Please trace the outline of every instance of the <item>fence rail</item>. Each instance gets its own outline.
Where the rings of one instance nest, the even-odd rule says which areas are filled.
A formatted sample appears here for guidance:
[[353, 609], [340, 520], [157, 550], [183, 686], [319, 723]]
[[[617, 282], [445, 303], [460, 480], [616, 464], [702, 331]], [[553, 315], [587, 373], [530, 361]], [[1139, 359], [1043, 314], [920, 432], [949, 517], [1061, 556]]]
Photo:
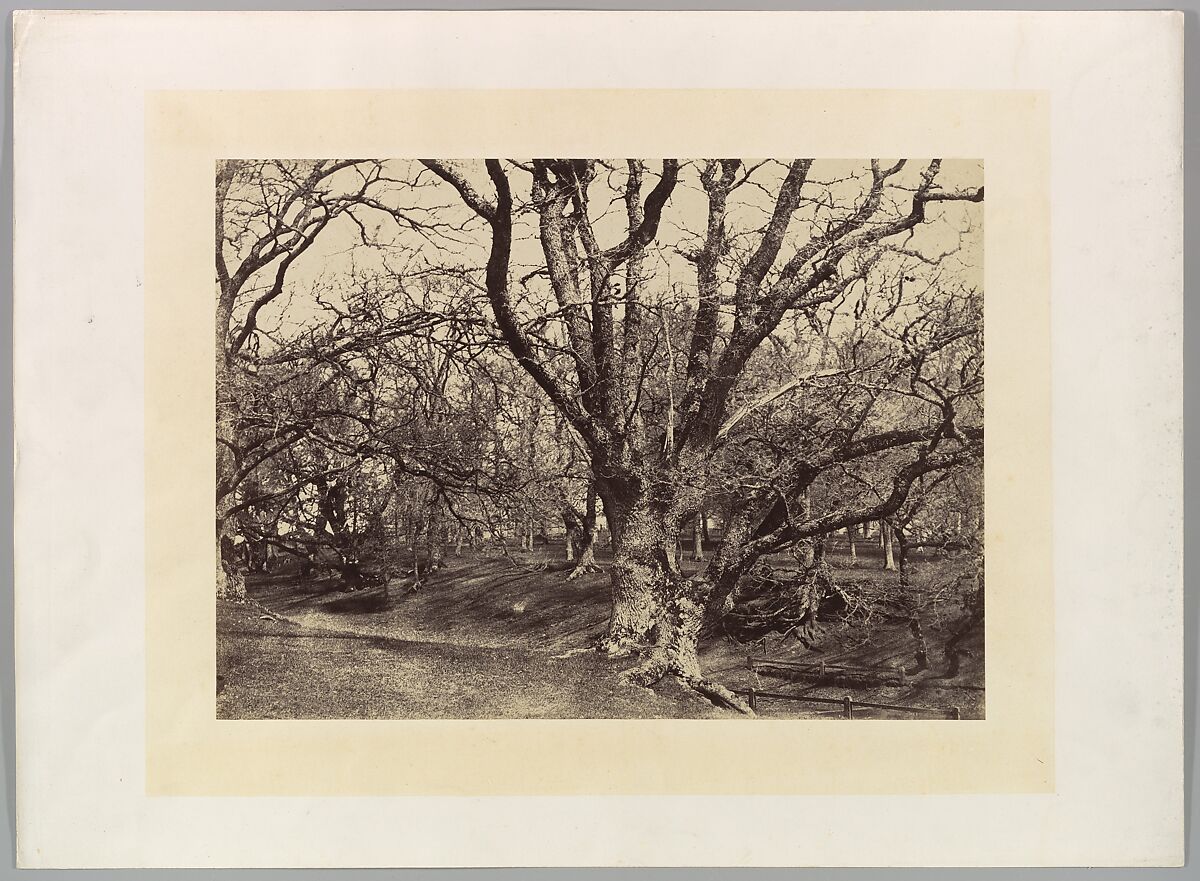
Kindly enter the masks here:
[[841, 707], [844, 718], [853, 719], [855, 709], [876, 709], [917, 714], [926, 714], [956, 720], [961, 719], [961, 710], [957, 707], [953, 707], [948, 710], [874, 703], [854, 700], [848, 696], [839, 699], [804, 696], [762, 691], [752, 687], [745, 689], [732, 689], [735, 694], [747, 696], [750, 709], [758, 711], [758, 701], [764, 699], [816, 703]]
[[[961, 710], [956, 706], [946, 710], [924, 707], [906, 706], [865, 701], [856, 701], [848, 695], [838, 698], [830, 698], [762, 691], [751, 686], [745, 689], [733, 689], [736, 694], [747, 696], [750, 709], [757, 710], [758, 699], [779, 700], [815, 703], [841, 707], [843, 718], [854, 719], [854, 708], [873, 709], [938, 716], [950, 719], [961, 719]], [[823, 661], [818, 665], [785, 661], [773, 661], [746, 656], [747, 669], [754, 675], [758, 666], [791, 668], [808, 672], [810, 668], [822, 678], [828, 673], [850, 673], [857, 674], [883, 672], [864, 668], [856, 668], [837, 665], [826, 665]]]
[[745, 661], [749, 671], [779, 678], [794, 680], [800, 679], [826, 683], [830, 685], [854, 688], [872, 687], [881, 685], [900, 686], [905, 684], [907, 675], [905, 670], [899, 666], [875, 667], [855, 667], [837, 664], [829, 664], [822, 660], [816, 663], [760, 658], [748, 655]]
[[891, 676], [908, 676], [903, 666], [896, 664], [881, 666], [857, 666], [829, 663], [823, 660], [814, 662], [783, 659], [758, 658], [748, 654], [746, 658], [746, 666], [751, 669], [761, 666], [785, 668], [815, 675], [853, 674], [853, 675], [886, 677]]

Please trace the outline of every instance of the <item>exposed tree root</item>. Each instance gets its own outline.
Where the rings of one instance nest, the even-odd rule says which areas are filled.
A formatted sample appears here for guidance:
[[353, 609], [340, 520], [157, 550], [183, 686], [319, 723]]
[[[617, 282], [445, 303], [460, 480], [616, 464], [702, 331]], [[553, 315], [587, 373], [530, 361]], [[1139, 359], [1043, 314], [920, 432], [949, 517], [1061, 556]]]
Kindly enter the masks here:
[[570, 581], [588, 574], [602, 571], [600, 566], [593, 561], [581, 559], [574, 567], [565, 580]]
[[694, 672], [684, 672], [666, 658], [658, 651], [652, 651], [640, 665], [622, 672], [621, 679], [633, 685], [650, 688], [669, 675], [673, 677], [685, 689], [696, 692], [717, 706], [733, 710], [744, 715], [752, 716], [756, 715], [747, 702], [727, 688]]
[[641, 663], [636, 666], [623, 671], [620, 675], [621, 680], [633, 685], [648, 688], [654, 685], [670, 672], [668, 664], [660, 652], [650, 652]]
[[596, 650], [604, 654], [611, 659], [619, 659], [633, 656], [641, 651], [643, 646], [627, 638], [618, 638], [606, 633], [597, 639], [595, 646]]
[[701, 677], [688, 679], [682, 677], [678, 677], [681, 683], [702, 695], [718, 706], [733, 710], [741, 714], [753, 717], [757, 715], [747, 702], [724, 686]]
[[832, 569], [824, 558], [796, 572], [777, 570], [766, 564], [760, 564], [727, 597], [718, 615], [721, 628], [726, 635], [743, 642], [762, 639], [773, 632], [794, 637], [803, 645], [812, 649], [825, 637], [826, 629], [820, 618], [820, 613], [832, 606], [843, 610], [851, 605], [851, 599], [835, 582]]

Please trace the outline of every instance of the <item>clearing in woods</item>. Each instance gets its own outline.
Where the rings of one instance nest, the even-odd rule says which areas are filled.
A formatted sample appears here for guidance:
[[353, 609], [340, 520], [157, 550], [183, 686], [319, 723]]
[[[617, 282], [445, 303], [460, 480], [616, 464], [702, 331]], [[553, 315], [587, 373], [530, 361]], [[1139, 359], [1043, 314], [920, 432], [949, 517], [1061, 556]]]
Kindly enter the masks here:
[[[569, 581], [553, 546], [531, 553], [505, 557], [450, 557], [414, 591], [408, 578], [389, 583], [347, 593], [336, 576], [316, 579], [284, 574], [248, 579], [248, 602], [217, 601], [217, 712], [219, 718], [710, 718], [737, 717], [667, 679], [653, 690], [630, 685], [619, 677], [631, 660], [612, 660], [588, 648], [604, 631], [610, 603], [610, 583], [606, 571]], [[964, 612], [956, 605], [924, 620], [932, 668], [916, 674], [913, 639], [907, 622], [889, 621], [843, 626], [831, 618], [821, 639], [811, 649], [792, 637], [773, 636], [748, 644], [714, 633], [701, 642], [701, 660], [707, 675], [730, 688], [836, 698], [947, 710], [957, 706], [963, 719], [983, 717], [983, 657], [981, 628], [962, 641], [959, 673], [950, 678], [941, 646], [961, 625]], [[747, 655], [763, 658], [870, 667], [901, 665], [911, 671], [902, 685], [850, 688], [752, 675], [745, 664]], [[841, 717], [841, 708], [805, 702], [762, 700], [757, 707], [760, 716], [802, 718]], [[868, 556], [855, 569], [836, 558], [839, 579], [878, 583], [898, 577]], [[889, 711], [855, 710], [856, 718], [931, 718]], [[916, 565], [915, 583], [937, 577], [940, 562]]]

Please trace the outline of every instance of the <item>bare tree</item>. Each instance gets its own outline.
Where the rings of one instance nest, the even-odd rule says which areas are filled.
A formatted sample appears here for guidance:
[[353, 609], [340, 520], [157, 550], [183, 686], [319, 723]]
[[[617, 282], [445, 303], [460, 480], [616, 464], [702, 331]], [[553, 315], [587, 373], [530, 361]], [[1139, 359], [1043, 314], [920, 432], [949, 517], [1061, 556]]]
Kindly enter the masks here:
[[[354, 539], [341, 510], [346, 502], [357, 503], [348, 482], [390, 460], [403, 473], [467, 491], [481, 482], [479, 464], [446, 437], [436, 450], [417, 429], [445, 422], [438, 404], [456, 364], [469, 362], [493, 342], [479, 339], [475, 292], [452, 284], [431, 284], [427, 274], [395, 271], [383, 255], [374, 271], [354, 272], [331, 283], [310, 276], [297, 283], [297, 270], [312, 254], [323, 260], [321, 243], [332, 237], [383, 253], [377, 241], [388, 224], [410, 232], [449, 229], [420, 209], [392, 198], [401, 182], [388, 176], [383, 161], [352, 160], [219, 162], [216, 177], [217, 528], [219, 553], [217, 595], [238, 597], [245, 591], [235, 549], [247, 530], [245, 512], [289, 507], [312, 508], [306, 544], [310, 552], [328, 543], [338, 552], [344, 577], [353, 584], [360, 579]], [[304, 311], [291, 307], [299, 290], [312, 301]], [[300, 443], [306, 445], [301, 454], [282, 459]]]
[[[947, 188], [940, 184], [941, 163], [871, 162], [836, 179], [817, 178], [811, 158], [777, 165], [730, 159], [658, 163], [544, 159], [526, 162], [488, 159], [480, 173], [460, 164], [431, 159], [423, 162], [484, 224], [488, 254], [483, 283], [498, 329], [511, 352], [585, 443], [614, 542], [613, 606], [603, 646], [613, 656], [648, 649], [630, 678], [649, 685], [668, 673], [721, 702], [742, 708], [740, 700], [702, 677], [695, 646], [707, 610], [719, 607], [754, 560], [785, 546], [895, 511], [919, 475], [957, 465], [982, 434], [962, 427], [959, 408], [982, 387], [965, 382], [948, 391], [922, 372], [928, 362], [979, 331], [976, 323], [905, 354], [905, 324], [911, 318], [903, 287], [946, 290], [938, 270], [945, 255], [922, 246], [921, 228], [946, 214], [943, 205], [982, 202], [983, 187]], [[698, 575], [684, 578], [674, 553], [680, 529], [727, 480], [750, 417], [783, 398], [840, 375], [851, 386], [863, 352], [845, 369], [819, 369], [765, 389], [756, 381], [756, 354], [789, 321], [795, 341], [804, 340], [803, 322], [833, 322], [835, 313], [861, 323], [879, 296], [891, 305], [891, 331], [892, 384], [903, 378], [922, 405], [908, 410], [916, 424], [873, 431], [880, 408], [869, 406], [856, 425], [834, 420], [820, 439], [783, 457], [790, 479], [742, 496], [713, 558]], [[891, 492], [880, 501], [797, 513], [796, 500], [826, 473], [888, 449], [914, 450], [893, 475]], [[695, 269], [690, 298], [670, 303], [662, 285], [647, 285], [647, 267], [664, 247], [658, 242], [668, 202], [682, 195], [686, 169], [690, 196], [704, 199], [707, 219], [694, 236], [678, 236], [677, 250]], [[513, 264], [515, 228], [532, 214], [542, 258], [533, 274], [547, 280], [552, 298], [539, 303], [523, 295]], [[759, 222], [745, 204], [733, 210], [738, 191], [768, 194]], [[620, 225], [608, 211], [610, 203], [623, 207]], [[807, 336], [830, 338], [829, 324]]]

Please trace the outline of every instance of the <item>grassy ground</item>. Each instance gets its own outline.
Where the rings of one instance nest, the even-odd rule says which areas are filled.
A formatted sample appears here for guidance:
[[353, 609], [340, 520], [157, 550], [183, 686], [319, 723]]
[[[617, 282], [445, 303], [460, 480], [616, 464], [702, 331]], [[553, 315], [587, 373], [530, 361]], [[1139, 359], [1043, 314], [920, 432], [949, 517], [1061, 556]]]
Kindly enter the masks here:
[[[250, 603], [219, 603], [217, 623], [218, 717], [227, 718], [591, 718], [729, 717], [733, 715], [670, 683], [651, 691], [624, 684], [618, 675], [631, 662], [609, 661], [586, 648], [604, 630], [611, 592], [606, 571], [568, 582], [564, 568], [549, 549], [514, 559], [452, 557], [415, 592], [407, 581], [345, 593], [335, 578], [308, 580], [282, 575], [249, 580]], [[939, 708], [959, 707], [964, 719], [983, 716], [981, 635], [955, 680], [937, 679], [946, 666], [939, 650], [953, 621], [940, 631], [932, 619], [927, 624], [933, 670], [909, 678], [904, 686], [852, 691], [753, 676], [746, 668], [746, 655], [858, 665], [913, 664], [913, 644], [907, 626], [895, 624], [844, 629], [834, 625], [814, 649], [777, 636], [752, 646], [713, 636], [700, 647], [705, 673], [727, 686], [800, 694]], [[810, 718], [841, 715], [841, 711], [816, 704], [765, 700], [759, 703], [759, 715]], [[896, 578], [881, 570], [879, 561], [866, 556], [859, 567], [840, 573], [846, 580]], [[862, 710], [855, 717], [923, 718], [906, 714]]]

